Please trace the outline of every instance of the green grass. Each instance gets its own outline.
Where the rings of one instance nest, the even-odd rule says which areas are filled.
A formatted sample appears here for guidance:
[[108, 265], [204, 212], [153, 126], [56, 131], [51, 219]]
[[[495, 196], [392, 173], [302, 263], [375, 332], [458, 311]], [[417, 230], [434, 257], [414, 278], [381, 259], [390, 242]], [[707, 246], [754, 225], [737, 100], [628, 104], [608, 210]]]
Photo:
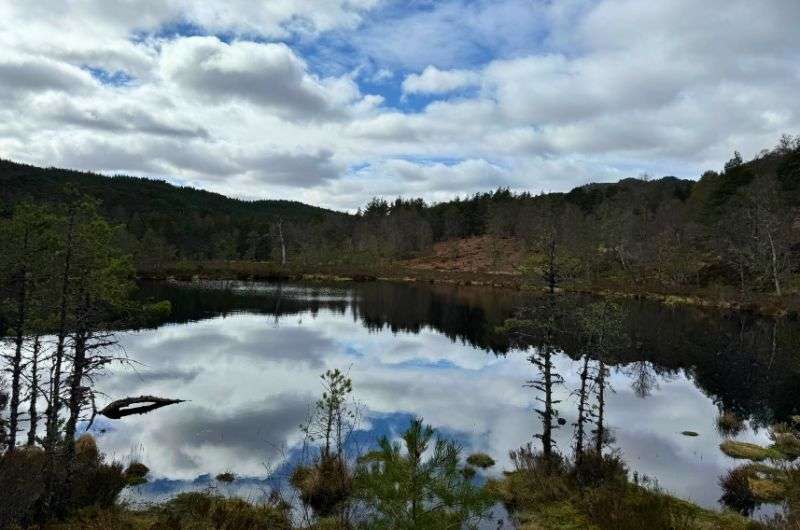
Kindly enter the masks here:
[[504, 478], [490, 481], [487, 487], [518, 521], [522, 530], [552, 529], [557, 530], [587, 529], [606, 530], [672, 529], [677, 530], [749, 530], [763, 527], [734, 512], [715, 512], [674, 497], [651, 485], [628, 482], [626, 469], [617, 455], [585, 454], [580, 465], [559, 457], [548, 460], [538, 454], [524, 450], [512, 453], [515, 470], [504, 474]]
[[720, 445], [721, 451], [727, 455], [735, 459], [744, 459], [759, 462], [766, 460], [780, 460], [785, 458], [785, 455], [780, 451], [774, 448], [765, 448], [755, 444], [730, 440], [727, 440]]

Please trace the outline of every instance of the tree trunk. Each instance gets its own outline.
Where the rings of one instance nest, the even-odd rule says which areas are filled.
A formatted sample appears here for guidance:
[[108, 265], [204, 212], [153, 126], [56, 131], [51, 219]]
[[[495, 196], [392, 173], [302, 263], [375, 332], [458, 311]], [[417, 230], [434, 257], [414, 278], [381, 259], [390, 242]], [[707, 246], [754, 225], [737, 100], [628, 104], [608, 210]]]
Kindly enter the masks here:
[[768, 231], [767, 234], [771, 252], [771, 265], [772, 273], [776, 295], [780, 297], [782, 293], [779, 278], [777, 261], [777, 257], [774, 240], [771, 232]]
[[34, 340], [31, 364], [31, 392], [29, 410], [29, 429], [27, 437], [27, 446], [34, 446], [36, 442], [37, 428], [39, 418], [37, 408], [37, 400], [39, 393], [38, 387], [39, 383], [39, 371], [38, 364], [41, 345], [40, 337], [36, 336]]
[[283, 221], [279, 219], [278, 226], [278, 232], [281, 248], [281, 265], [285, 267], [287, 259], [286, 256], [286, 248], [285, 241], [282, 229], [282, 225]]
[[67, 458], [71, 457], [74, 452], [75, 435], [83, 399], [83, 393], [82, 382], [84, 374], [86, 361], [86, 347], [88, 335], [86, 331], [78, 331], [75, 335], [73, 370], [69, 380], [69, 399], [68, 403], [69, 415], [65, 427], [64, 441], [66, 450]]
[[59, 319], [56, 350], [53, 362], [53, 372], [50, 393], [50, 404], [48, 410], [46, 425], [46, 438], [45, 449], [53, 452], [58, 436], [58, 421], [60, 409], [60, 400], [62, 369], [67, 331], [67, 313], [69, 297], [71, 265], [73, 248], [73, 235], [76, 214], [73, 206], [69, 213], [67, 230], [65, 242], [65, 254], [62, 272], [62, 280], [59, 307]]
[[[11, 368], [12, 374], [9, 419], [8, 452], [14, 452], [16, 447], [16, 438], [18, 430], [19, 416], [19, 407], [21, 399], [22, 350], [24, 342], [24, 331], [26, 322], [27, 290], [27, 268], [24, 264], [19, 272], [18, 298], [17, 303], [17, 315], [14, 354]], [[27, 245], [28, 235], [26, 230], [23, 246], [23, 259], [26, 259], [25, 253]]]
[[595, 444], [595, 449], [598, 455], [602, 454], [605, 436], [604, 427], [604, 418], [605, 398], [604, 394], [605, 390], [605, 382], [606, 368], [604, 362], [601, 360], [600, 362], [597, 381], [598, 387], [598, 407], [597, 424]]
[[551, 355], [549, 346], [545, 346], [544, 362], [545, 360], [543, 379], [544, 379], [545, 393], [544, 405], [542, 438], [543, 448], [543, 455], [548, 459], [551, 457], [553, 444], [552, 439], [553, 412], [552, 393], [552, 378]]
[[579, 392], [578, 413], [576, 424], [576, 446], [575, 451], [576, 455], [576, 459], [580, 464], [584, 450], [584, 426], [586, 419], [586, 404], [587, 396], [586, 394], [589, 371], [589, 358], [587, 354], [584, 358], [583, 367], [580, 376], [581, 383]]

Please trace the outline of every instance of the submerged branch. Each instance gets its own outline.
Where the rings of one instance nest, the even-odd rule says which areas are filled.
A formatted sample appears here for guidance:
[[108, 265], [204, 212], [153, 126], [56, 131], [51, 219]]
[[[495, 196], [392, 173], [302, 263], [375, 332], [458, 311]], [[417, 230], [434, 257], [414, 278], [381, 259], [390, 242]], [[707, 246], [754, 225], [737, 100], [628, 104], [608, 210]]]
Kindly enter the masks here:
[[97, 413], [111, 419], [119, 419], [126, 416], [138, 414], [145, 414], [162, 407], [183, 402], [186, 400], [162, 398], [154, 396], [140, 396], [124, 398], [114, 401]]

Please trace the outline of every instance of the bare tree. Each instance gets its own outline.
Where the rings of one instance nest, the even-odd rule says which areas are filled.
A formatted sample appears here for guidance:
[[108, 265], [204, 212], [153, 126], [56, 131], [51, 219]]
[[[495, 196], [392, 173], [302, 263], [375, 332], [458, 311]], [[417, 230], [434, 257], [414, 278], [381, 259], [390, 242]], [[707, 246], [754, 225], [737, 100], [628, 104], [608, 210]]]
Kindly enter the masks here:
[[556, 338], [558, 314], [554, 297], [550, 294], [547, 305], [534, 308], [523, 308], [517, 311], [517, 315], [513, 318], [506, 320], [501, 330], [509, 335], [512, 343], [515, 347], [526, 350], [532, 348], [533, 353], [527, 359], [537, 368], [538, 376], [525, 384], [539, 392], [535, 399], [542, 407], [533, 409], [542, 421], [542, 433], [533, 435], [542, 441], [543, 455], [548, 458], [552, 456], [555, 445], [553, 434], [564, 422], [555, 406], [561, 402], [555, 398], [555, 389], [564, 383], [563, 377], [556, 371], [554, 363], [556, 352]]

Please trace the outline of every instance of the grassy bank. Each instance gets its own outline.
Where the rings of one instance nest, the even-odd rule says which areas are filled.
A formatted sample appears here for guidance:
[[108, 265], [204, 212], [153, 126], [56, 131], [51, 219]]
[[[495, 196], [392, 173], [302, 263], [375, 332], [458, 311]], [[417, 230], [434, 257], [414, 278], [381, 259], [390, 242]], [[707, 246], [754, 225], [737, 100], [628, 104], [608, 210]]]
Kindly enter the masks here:
[[[534, 284], [523, 274], [506, 271], [446, 270], [410, 266], [405, 262], [362, 264], [289, 264], [285, 266], [272, 262], [246, 261], [182, 261], [138, 271], [139, 278], [155, 280], [175, 279], [180, 281], [207, 280], [278, 281], [387, 281], [485, 287], [519, 290], [544, 291], [543, 287]], [[611, 278], [596, 282], [574, 281], [562, 284], [561, 291], [610, 297], [644, 299], [656, 301], [670, 305], [688, 305], [715, 309], [741, 311], [768, 316], [787, 316], [796, 319], [800, 310], [800, 295], [793, 293], [779, 297], [761, 292], [742, 297], [732, 288], [671, 289], [661, 286], [640, 284], [624, 278]]]
[[584, 453], [580, 461], [571, 461], [556, 455], [546, 459], [541, 453], [532, 452], [529, 447], [511, 453], [515, 469], [504, 474], [503, 478], [489, 482], [488, 486], [516, 519], [522, 530], [575, 530], [579, 529], [602, 530], [637, 530], [642, 528], [685, 530], [740, 530], [768, 528], [732, 511], [718, 512], [704, 509], [660, 490], [646, 478], [640, 479], [636, 474], [631, 481], [621, 460], [613, 454], [598, 455], [592, 452]]

